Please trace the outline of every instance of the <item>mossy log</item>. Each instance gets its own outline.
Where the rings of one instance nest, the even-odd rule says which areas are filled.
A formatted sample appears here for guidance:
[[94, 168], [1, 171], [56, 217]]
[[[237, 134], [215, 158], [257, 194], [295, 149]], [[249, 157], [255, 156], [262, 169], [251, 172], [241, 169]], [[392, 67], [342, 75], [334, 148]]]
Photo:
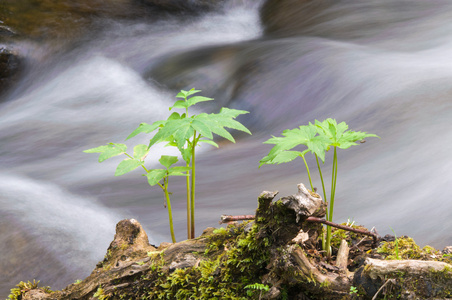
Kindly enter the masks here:
[[52, 292], [36, 285], [22, 283], [12, 290], [12, 299], [157, 299], [381, 299], [444, 299], [449, 297], [452, 284], [452, 265], [443, 262], [431, 261], [401, 260], [386, 261], [366, 257], [352, 272], [347, 257], [348, 246], [343, 242], [336, 262], [325, 259], [318, 247], [323, 224], [304, 221], [310, 217], [323, 218], [326, 205], [318, 194], [310, 191], [300, 184], [298, 194], [273, 201], [278, 192], [263, 192], [259, 197], [255, 221], [229, 224], [227, 228], [209, 228], [198, 238], [173, 244], [165, 243], [156, 248], [150, 245], [145, 232], [136, 220], [123, 220], [117, 224], [115, 237], [108, 249], [104, 260], [98, 263], [91, 275], [84, 280], [70, 285], [61, 291]]

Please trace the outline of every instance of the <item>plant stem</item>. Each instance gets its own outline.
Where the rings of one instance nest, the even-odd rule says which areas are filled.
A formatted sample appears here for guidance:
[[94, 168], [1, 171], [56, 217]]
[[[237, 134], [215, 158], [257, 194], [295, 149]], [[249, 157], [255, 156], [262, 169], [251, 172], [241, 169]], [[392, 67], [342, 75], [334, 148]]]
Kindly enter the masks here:
[[301, 157], [302, 157], [305, 164], [305, 165], [307, 172], [311, 188], [311, 191], [314, 191], [314, 188], [312, 182], [310, 173], [308, 165], [305, 159], [304, 155], [301, 155]]
[[168, 177], [164, 178], [164, 188], [163, 188], [165, 195], [167, 203], [167, 206], [169, 218], [170, 229], [172, 241], [173, 243], [177, 243], [176, 242], [173, 225], [172, 212], [170, 199], [168, 191]]
[[[191, 206], [190, 199], [191, 201], [190, 192], [190, 172], [188, 169], [186, 179], [186, 185], [187, 203], [187, 239], [192, 239], [190, 227], [191, 225], [191, 213], [190, 204]], [[187, 162], [186, 161], [186, 166], [189, 167], [189, 163]]]
[[[327, 202], [326, 193], [324, 181], [322, 172], [320, 166], [317, 154], [315, 154], [317, 164], [321, 181], [322, 185], [323, 195], [324, 199], [323, 199], [326, 204]], [[328, 221], [328, 211], [326, 211], [326, 215], [325, 217]]]
[[192, 157], [191, 161], [192, 167], [191, 188], [190, 210], [191, 216], [190, 220], [191, 224], [190, 231], [191, 229], [191, 238], [195, 238], [195, 218], [194, 214], [195, 210], [195, 194], [196, 174], [196, 170], [195, 153], [195, 149], [197, 142], [197, 134], [195, 130], [194, 132], [192, 148]]
[[[336, 187], [337, 171], [337, 148], [338, 147], [334, 146], [334, 152], [332, 170], [332, 176], [331, 191], [329, 217], [328, 221], [332, 222], [333, 212], [334, 208], [335, 192]], [[327, 226], [327, 233], [325, 249], [327, 254], [327, 258], [331, 256], [331, 249], [330, 245], [331, 245], [332, 230], [331, 226]]]
[[330, 206], [329, 217], [329, 221], [332, 221], [334, 207], [335, 193], [336, 188], [337, 172], [338, 165], [337, 164], [337, 148], [338, 147], [334, 146], [333, 166], [332, 175], [331, 194], [330, 201], [331, 201]]
[[[320, 177], [322, 185], [323, 197], [324, 202], [327, 204], [327, 200], [325, 186], [323, 176], [320, 165], [319, 160], [317, 154], [315, 154], [316, 161], [319, 172]], [[326, 250], [326, 235], [325, 228], [328, 228], [324, 226], [323, 225], [322, 244], [322, 249], [325, 250]], [[328, 220], [328, 210], [326, 210], [326, 214], [325, 219]]]

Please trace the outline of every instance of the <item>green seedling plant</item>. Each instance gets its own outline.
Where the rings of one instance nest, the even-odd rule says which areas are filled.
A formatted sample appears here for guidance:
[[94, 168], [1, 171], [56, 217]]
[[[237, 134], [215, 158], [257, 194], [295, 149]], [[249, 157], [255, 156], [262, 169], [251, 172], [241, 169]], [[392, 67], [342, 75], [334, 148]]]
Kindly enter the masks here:
[[[128, 157], [120, 163], [116, 169], [115, 176], [123, 175], [141, 166], [145, 170], [149, 185], [158, 185], [164, 190], [170, 221], [170, 229], [173, 242], [175, 242], [174, 233], [172, 225], [172, 215], [168, 189], [168, 176], [186, 176], [187, 214], [187, 235], [189, 239], [195, 237], [195, 200], [196, 178], [196, 147], [203, 143], [212, 145], [218, 148], [218, 144], [214, 140], [214, 134], [235, 143], [235, 139], [225, 128], [233, 129], [252, 134], [247, 128], [234, 119], [240, 115], [249, 113], [246, 111], [226, 108], [222, 107], [219, 113], [204, 113], [189, 115], [189, 107], [201, 102], [212, 101], [212, 98], [195, 95], [201, 91], [192, 89], [188, 91], [181, 90], [176, 97], [183, 100], [178, 100], [168, 110], [182, 109], [183, 113], [174, 112], [165, 120], [160, 120], [151, 124], [142, 123], [128, 136], [127, 140], [141, 133], [151, 134], [157, 131], [150, 140], [148, 145], [143, 144], [135, 146], [133, 156], [126, 153], [127, 148], [125, 144], [110, 143], [106, 145], [83, 151], [89, 153], [100, 153], [99, 162], [118, 155], [124, 154]], [[167, 169], [154, 169], [148, 170], [143, 164], [152, 146], [162, 142], [166, 143], [166, 146], [178, 147], [186, 166], [170, 167], [177, 162], [177, 157], [171, 156], [161, 156], [160, 163]]]
[[396, 234], [394, 230], [390, 227], [391, 230], [394, 234], [395, 241], [394, 242], [394, 246], [396, 258], [396, 260], [399, 260], [400, 259], [399, 254], [398, 239]]
[[[315, 191], [312, 181], [311, 173], [307, 162], [305, 158], [305, 154], [312, 153], [315, 157], [317, 166], [321, 181], [323, 194], [323, 198], [328, 207], [326, 214], [326, 219], [332, 222], [333, 218], [338, 168], [337, 149], [347, 149], [368, 137], [378, 137], [374, 134], [369, 134], [365, 132], [354, 131], [348, 130], [348, 126], [345, 122], [337, 123], [335, 119], [329, 118], [321, 122], [316, 119], [314, 124], [303, 125], [298, 128], [282, 131], [282, 137], [273, 137], [263, 143], [266, 144], [274, 144], [268, 155], [261, 159], [259, 167], [265, 164], [278, 164], [290, 162], [299, 157], [302, 158], [306, 169], [312, 191]], [[319, 158], [324, 164], [326, 153], [333, 148], [333, 156], [330, 192], [330, 202], [327, 201], [325, 183], [320, 164]], [[322, 242], [323, 249], [326, 250], [327, 256], [331, 256], [331, 227], [327, 226], [326, 236]], [[292, 150], [296, 147], [301, 145], [305, 147], [304, 151]]]

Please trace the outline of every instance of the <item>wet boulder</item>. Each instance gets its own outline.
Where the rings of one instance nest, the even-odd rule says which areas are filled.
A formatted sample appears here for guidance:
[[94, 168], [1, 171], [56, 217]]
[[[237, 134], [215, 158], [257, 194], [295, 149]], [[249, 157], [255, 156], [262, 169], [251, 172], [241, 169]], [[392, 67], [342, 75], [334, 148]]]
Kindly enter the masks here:
[[226, 0], [167, 0], [138, 0], [146, 4], [162, 9], [166, 11], [177, 12], [182, 12], [186, 11], [189, 12], [208, 11], [216, 9], [220, 7]]
[[12, 50], [5, 47], [0, 47], [0, 97], [6, 94], [10, 87], [15, 83], [16, 83], [24, 66], [24, 64], [21, 58], [18, 53]]

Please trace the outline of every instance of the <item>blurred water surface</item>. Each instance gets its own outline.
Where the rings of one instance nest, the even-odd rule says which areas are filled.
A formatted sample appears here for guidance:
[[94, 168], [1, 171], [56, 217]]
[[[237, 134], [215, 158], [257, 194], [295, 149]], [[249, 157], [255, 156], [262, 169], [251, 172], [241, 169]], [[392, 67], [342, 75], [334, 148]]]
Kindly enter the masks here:
[[[253, 214], [257, 204], [256, 199], [262, 190], [279, 190], [281, 196], [296, 193], [296, 183], [308, 181], [302, 161], [283, 165], [258, 167], [258, 162], [272, 147], [261, 143], [286, 129], [329, 117], [349, 123], [351, 129], [377, 133], [382, 139], [369, 139], [365, 144], [339, 152], [339, 162], [335, 221], [342, 222], [351, 219], [370, 228], [375, 226], [381, 234], [389, 233], [391, 226], [398, 235], [411, 235], [421, 245], [430, 244], [438, 248], [452, 244], [451, 197], [452, 161], [449, 154], [452, 143], [452, 110], [450, 96], [452, 85], [452, 5], [447, 1], [337, 1], [325, 7], [303, 7], [275, 12], [275, 20], [286, 12], [285, 26], [269, 26], [265, 32], [259, 17], [260, 3], [253, 1], [232, 1], [224, 11], [187, 19], [170, 18], [151, 23], [107, 18], [99, 21], [102, 31], [64, 51], [52, 52], [53, 44], [22, 42], [16, 45], [29, 59], [27, 72], [12, 93], [0, 106], [0, 261], [1, 275], [0, 296], [6, 296], [10, 288], [20, 280], [40, 279], [41, 283], [57, 289], [87, 276], [104, 254], [114, 234], [115, 224], [126, 217], [140, 220], [154, 244], [169, 240], [168, 221], [161, 190], [149, 187], [138, 171], [119, 177], [112, 176], [120, 158], [98, 163], [95, 155], [83, 154], [82, 150], [110, 142], [121, 142], [142, 122], [150, 122], [167, 117], [177, 90], [195, 87], [217, 100], [213, 103], [197, 105], [198, 110], [216, 111], [223, 106], [251, 111], [239, 120], [251, 129], [253, 136], [238, 135], [236, 144], [221, 141], [219, 150], [202, 146], [198, 162], [196, 217], [198, 235], [206, 226], [217, 226], [220, 214]], [[177, 239], [185, 239], [185, 208], [183, 179], [174, 179], [172, 198]], [[150, 156], [149, 165], [155, 164], [161, 154], [169, 149], [159, 147]], [[140, 135], [130, 141], [129, 146], [146, 142], [147, 136]], [[296, 19], [310, 9], [314, 12], [304, 19]], [[323, 172], [329, 172], [331, 163], [327, 161]]]

